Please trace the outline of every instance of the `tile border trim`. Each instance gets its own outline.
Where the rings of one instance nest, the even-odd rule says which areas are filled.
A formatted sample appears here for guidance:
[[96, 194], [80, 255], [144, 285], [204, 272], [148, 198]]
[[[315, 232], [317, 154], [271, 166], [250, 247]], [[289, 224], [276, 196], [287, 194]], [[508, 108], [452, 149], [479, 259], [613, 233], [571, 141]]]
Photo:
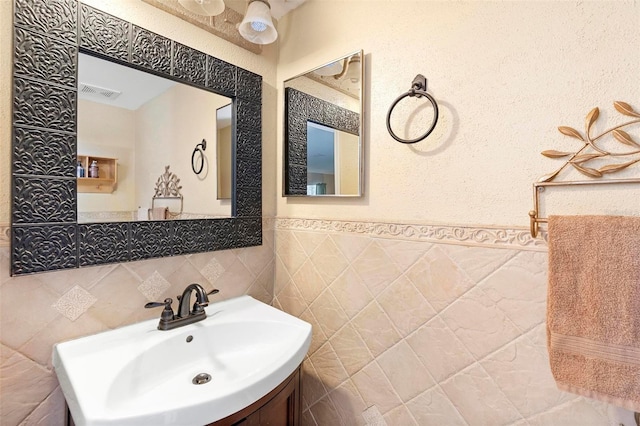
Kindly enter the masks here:
[[274, 218], [274, 224], [275, 230], [317, 231], [355, 234], [377, 238], [399, 239], [403, 240], [433, 242], [470, 246], [496, 247], [535, 251], [547, 251], [547, 236], [545, 231], [539, 238], [533, 238], [528, 227], [504, 227], [475, 225], [443, 225], [377, 222], [314, 219], [302, 218]]

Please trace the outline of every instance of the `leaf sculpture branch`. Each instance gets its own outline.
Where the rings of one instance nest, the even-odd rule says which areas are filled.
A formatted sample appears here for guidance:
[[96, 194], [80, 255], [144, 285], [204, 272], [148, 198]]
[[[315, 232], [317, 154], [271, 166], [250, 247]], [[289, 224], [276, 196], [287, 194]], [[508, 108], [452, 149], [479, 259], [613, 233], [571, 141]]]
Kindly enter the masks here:
[[[593, 125], [599, 117], [599, 108], [595, 108], [588, 113], [585, 120], [585, 135], [571, 127], [561, 126], [557, 129], [563, 134], [581, 141], [584, 145], [575, 152], [568, 152], [553, 150], [542, 151], [542, 155], [551, 158], [568, 158], [564, 165], [554, 172], [540, 178], [538, 182], [550, 182], [564, 169], [569, 165], [581, 173], [592, 178], [599, 178], [606, 174], [610, 174], [623, 170], [632, 165], [640, 162], [640, 143], [636, 142], [627, 132], [621, 129], [635, 124], [640, 124], [640, 113], [636, 112], [630, 105], [624, 102], [616, 101], [613, 107], [622, 115], [635, 118], [630, 121], [607, 130], [598, 136], [592, 137], [591, 130]], [[629, 148], [624, 152], [608, 152], [597, 145], [597, 141], [607, 135], [612, 135], [614, 139]], [[597, 159], [615, 159], [615, 162], [596, 168], [590, 164]], [[617, 159], [632, 157], [632, 160], [624, 162], [617, 162]], [[585, 153], [588, 147], [594, 152]]]

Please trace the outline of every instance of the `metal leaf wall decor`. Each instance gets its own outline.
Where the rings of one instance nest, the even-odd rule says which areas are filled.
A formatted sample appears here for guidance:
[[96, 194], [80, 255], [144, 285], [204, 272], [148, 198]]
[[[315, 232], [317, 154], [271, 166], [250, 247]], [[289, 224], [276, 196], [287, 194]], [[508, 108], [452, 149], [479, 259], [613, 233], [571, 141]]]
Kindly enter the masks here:
[[[640, 142], [636, 141], [629, 133], [623, 129], [640, 123], [640, 113], [635, 111], [627, 102], [615, 101], [614, 107], [618, 113], [633, 119], [609, 129], [598, 135], [592, 135], [592, 128], [599, 116], [599, 108], [594, 108], [588, 113], [585, 119], [585, 129], [584, 134], [571, 127], [561, 126], [557, 129], [563, 134], [581, 142], [582, 146], [574, 152], [551, 150], [542, 151], [542, 155], [551, 158], [568, 158], [563, 166], [554, 172], [540, 178], [537, 182], [550, 182], [563, 170], [569, 165], [579, 172], [591, 178], [600, 178], [607, 174], [616, 173], [640, 162]], [[604, 149], [599, 143], [605, 136], [611, 136], [616, 141], [623, 146], [623, 150], [614, 152]], [[601, 163], [605, 160], [606, 164], [597, 166], [593, 164], [597, 162]]]

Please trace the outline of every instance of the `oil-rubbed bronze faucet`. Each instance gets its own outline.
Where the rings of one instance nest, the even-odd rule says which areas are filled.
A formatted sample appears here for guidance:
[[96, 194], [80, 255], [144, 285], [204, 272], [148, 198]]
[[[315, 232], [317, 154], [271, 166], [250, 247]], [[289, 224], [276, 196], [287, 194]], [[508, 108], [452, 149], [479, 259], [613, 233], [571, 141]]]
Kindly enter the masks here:
[[[216, 294], [220, 290], [214, 289], [207, 294], [201, 284], [193, 283], [186, 287], [181, 296], [177, 297], [179, 301], [179, 307], [175, 315], [172, 308], [173, 299], [169, 298], [165, 299], [164, 302], [150, 302], [145, 304], [145, 308], [152, 308], [164, 306], [157, 329], [161, 330], [170, 330], [182, 326], [200, 321], [206, 318], [206, 314], [204, 309], [209, 303], [208, 295]], [[190, 310], [191, 296], [195, 291], [196, 300]]]

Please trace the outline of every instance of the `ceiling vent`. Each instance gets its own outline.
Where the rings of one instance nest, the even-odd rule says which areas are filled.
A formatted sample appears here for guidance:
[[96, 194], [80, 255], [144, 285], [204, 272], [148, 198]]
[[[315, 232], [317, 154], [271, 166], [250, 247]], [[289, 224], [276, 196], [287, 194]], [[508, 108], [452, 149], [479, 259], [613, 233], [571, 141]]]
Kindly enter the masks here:
[[84, 95], [88, 97], [98, 98], [104, 100], [110, 100], [112, 101], [116, 99], [120, 96], [122, 92], [120, 91], [105, 88], [80, 82], [79, 85], [79, 92]]

